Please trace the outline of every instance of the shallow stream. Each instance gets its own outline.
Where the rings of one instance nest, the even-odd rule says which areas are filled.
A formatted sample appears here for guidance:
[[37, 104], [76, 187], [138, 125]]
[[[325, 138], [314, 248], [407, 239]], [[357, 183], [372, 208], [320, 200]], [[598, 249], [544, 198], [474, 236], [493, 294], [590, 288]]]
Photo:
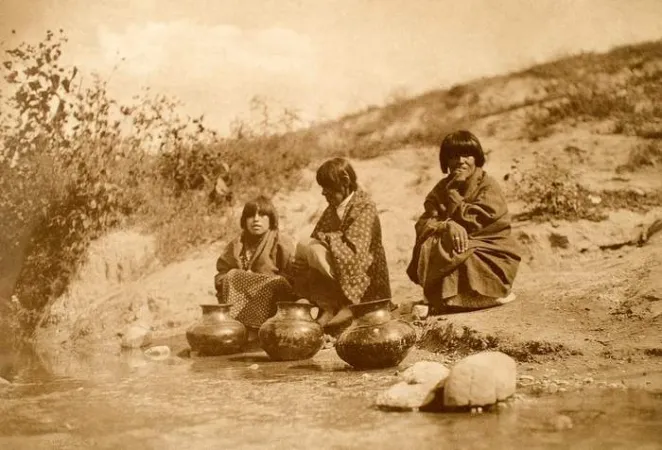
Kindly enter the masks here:
[[[261, 351], [226, 357], [192, 358], [181, 353], [160, 361], [151, 361], [139, 349], [118, 354], [101, 352], [85, 358], [62, 355], [47, 359], [30, 356], [21, 359], [11, 386], [0, 386], [0, 449], [7, 449], [192, 449], [228, 448], [328, 449], [473, 448], [481, 449], [542, 448], [662, 448], [662, 396], [634, 390], [594, 389], [539, 397], [523, 394], [505, 407], [481, 414], [453, 413], [385, 412], [372, 407], [376, 393], [397, 381], [396, 369], [365, 372], [354, 371], [340, 361], [332, 349], [322, 351], [310, 361], [283, 363], [270, 362]], [[404, 362], [404, 366], [421, 356], [412, 353]]]

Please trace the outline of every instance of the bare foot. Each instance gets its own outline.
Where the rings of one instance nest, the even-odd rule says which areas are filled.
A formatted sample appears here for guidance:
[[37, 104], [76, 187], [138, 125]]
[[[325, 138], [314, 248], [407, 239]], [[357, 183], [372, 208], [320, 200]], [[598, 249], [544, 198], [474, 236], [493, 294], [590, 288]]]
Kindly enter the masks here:
[[326, 326], [329, 322], [334, 316], [330, 311], [320, 309], [317, 316], [316, 320], [322, 327]]
[[427, 318], [429, 314], [429, 309], [428, 305], [422, 304], [417, 305], [413, 306], [411, 313], [412, 317], [417, 320], [421, 320]]
[[348, 307], [344, 307], [326, 324], [329, 326], [335, 326], [352, 320], [352, 316], [351, 310]]
[[247, 327], [247, 340], [249, 343], [258, 341], [258, 329], [250, 327]]
[[332, 348], [334, 347], [337, 340], [334, 336], [328, 334], [324, 334], [324, 341], [323, 348], [326, 349]]

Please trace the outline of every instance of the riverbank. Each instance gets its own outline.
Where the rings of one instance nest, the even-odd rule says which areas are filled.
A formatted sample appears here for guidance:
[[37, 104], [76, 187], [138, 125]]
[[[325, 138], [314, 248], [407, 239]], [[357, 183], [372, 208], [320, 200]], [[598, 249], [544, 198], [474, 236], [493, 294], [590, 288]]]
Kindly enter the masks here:
[[[625, 367], [627, 375], [662, 373], [662, 341], [660, 333], [662, 290], [658, 280], [662, 269], [661, 207], [652, 207], [644, 211], [612, 210], [603, 221], [515, 221], [512, 230], [522, 249], [523, 260], [514, 287], [516, 302], [489, 310], [430, 318], [422, 325], [420, 347], [448, 357], [489, 349], [501, 350], [534, 370], [536, 379], [546, 373], [537, 366], [597, 380], [604, 371], [610, 384]], [[133, 229], [111, 234], [92, 244], [87, 260], [66, 294], [51, 304], [35, 334], [36, 351], [44, 354], [93, 353], [98, 348], [110, 348], [119, 353], [120, 333], [136, 322], [151, 328], [156, 340], [181, 335], [200, 316], [199, 303], [216, 303], [212, 284], [215, 262], [223, 243], [214, 244], [164, 267], [157, 259], [154, 238]], [[436, 148], [408, 148], [371, 160], [354, 161], [360, 182], [378, 204], [394, 300], [404, 310], [421, 299], [421, 291], [405, 274], [414, 237], [413, 223], [420, 211], [420, 201], [437, 179]], [[314, 180], [314, 165], [303, 171], [298, 189], [276, 195], [275, 202], [280, 214], [281, 229], [296, 239], [308, 236], [325, 205]], [[489, 161], [485, 168], [500, 180], [508, 170], [510, 151]], [[659, 389], [659, 380], [643, 375], [643, 389]], [[639, 183], [621, 182], [621, 190], [640, 188], [646, 178], [639, 174]], [[593, 180], [608, 180], [614, 167], [593, 173]], [[620, 163], [615, 146], [611, 145], [612, 167]], [[512, 208], [516, 214], [522, 206], [514, 201]]]

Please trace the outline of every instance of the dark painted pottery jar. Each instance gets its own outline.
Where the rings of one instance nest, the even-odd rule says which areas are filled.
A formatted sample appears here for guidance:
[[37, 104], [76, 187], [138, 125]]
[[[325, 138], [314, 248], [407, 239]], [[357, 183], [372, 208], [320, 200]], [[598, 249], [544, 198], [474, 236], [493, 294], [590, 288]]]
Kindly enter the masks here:
[[350, 305], [349, 307], [353, 315], [353, 323], [341, 333], [335, 345], [336, 352], [340, 358], [357, 369], [376, 369], [397, 366], [405, 357], [416, 341], [416, 331], [409, 323], [392, 317], [390, 310], [390, 299], [386, 299]]
[[210, 356], [217, 355], [233, 354], [242, 351], [247, 342], [247, 332], [245, 326], [240, 322], [229, 316], [230, 304], [202, 304], [202, 319], [187, 330], [186, 334], [187, 340], [192, 349], [202, 355]]
[[269, 356], [274, 361], [287, 361], [308, 359], [315, 355], [321, 348], [324, 342], [322, 327], [312, 319], [311, 312], [313, 305], [293, 302], [278, 302], [276, 314], [263, 323], [258, 332], [259, 345]]

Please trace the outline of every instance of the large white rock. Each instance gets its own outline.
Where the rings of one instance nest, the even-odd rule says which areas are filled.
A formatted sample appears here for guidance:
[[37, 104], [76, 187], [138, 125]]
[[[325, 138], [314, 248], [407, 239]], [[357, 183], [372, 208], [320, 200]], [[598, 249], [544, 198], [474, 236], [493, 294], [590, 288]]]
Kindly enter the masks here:
[[409, 384], [434, 384], [438, 386], [446, 379], [450, 371], [446, 366], [438, 362], [430, 361], [418, 361], [401, 373], [401, 378]]
[[397, 383], [389, 388], [389, 389], [378, 394], [376, 401], [377, 406], [384, 409], [401, 410], [416, 410], [430, 403], [435, 397], [436, 387], [436, 383], [420, 384], [410, 384], [403, 381]]
[[504, 400], [514, 394], [516, 389], [516, 362], [510, 357], [500, 352], [482, 352], [467, 357], [459, 361], [451, 370], [449, 375], [444, 384], [444, 407], [482, 406], [494, 404], [498, 401]]

